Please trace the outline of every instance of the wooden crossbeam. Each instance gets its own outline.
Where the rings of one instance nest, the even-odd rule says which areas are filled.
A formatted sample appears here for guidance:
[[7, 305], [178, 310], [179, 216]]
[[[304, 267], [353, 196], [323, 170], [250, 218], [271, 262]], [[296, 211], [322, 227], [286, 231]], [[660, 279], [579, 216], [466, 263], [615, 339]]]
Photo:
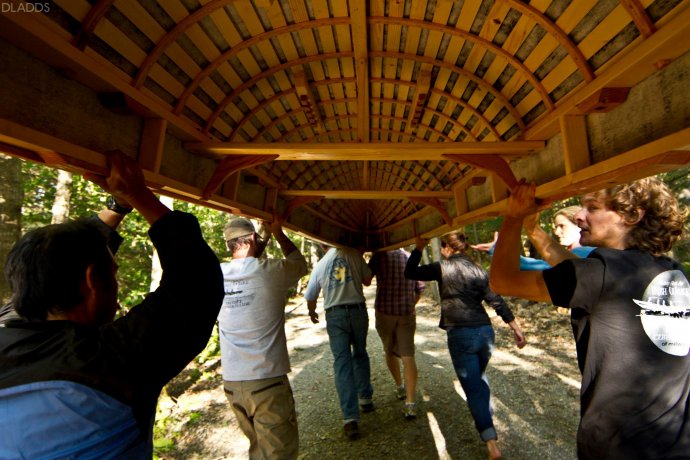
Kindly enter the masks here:
[[398, 143], [342, 143], [338, 144], [312, 143], [293, 144], [287, 143], [216, 143], [212, 142], [186, 143], [185, 148], [194, 151], [220, 155], [277, 155], [279, 161], [292, 160], [336, 161], [399, 160], [430, 160], [439, 161], [445, 159], [443, 154], [487, 155], [485, 154], [515, 155], [520, 156], [535, 153], [545, 147], [543, 141], [482, 142], [477, 142], [396, 144]]
[[317, 197], [329, 199], [376, 200], [388, 200], [426, 198], [448, 199], [453, 198], [453, 191], [431, 191], [427, 192], [419, 191], [389, 190], [385, 191], [371, 190], [327, 190], [280, 190], [279, 195], [284, 196], [302, 197], [304, 196]]

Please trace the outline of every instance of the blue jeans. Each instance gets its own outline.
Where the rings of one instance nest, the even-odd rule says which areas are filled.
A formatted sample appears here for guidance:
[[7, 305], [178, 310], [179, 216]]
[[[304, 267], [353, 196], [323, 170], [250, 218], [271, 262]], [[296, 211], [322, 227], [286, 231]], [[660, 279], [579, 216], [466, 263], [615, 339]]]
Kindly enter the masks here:
[[467, 402], [476, 427], [482, 440], [486, 441], [497, 438], [492, 419], [492, 409], [490, 399], [490, 389], [485, 372], [494, 347], [494, 332], [491, 325], [474, 327], [458, 327], [449, 329], [447, 333], [449, 350], [455, 371], [467, 398]]
[[336, 388], [345, 422], [359, 419], [359, 399], [370, 402], [373, 392], [370, 377], [370, 363], [366, 348], [366, 344], [368, 329], [368, 314], [365, 306], [352, 308], [333, 307], [326, 309], [326, 320], [331, 350], [334, 358], [334, 374]]

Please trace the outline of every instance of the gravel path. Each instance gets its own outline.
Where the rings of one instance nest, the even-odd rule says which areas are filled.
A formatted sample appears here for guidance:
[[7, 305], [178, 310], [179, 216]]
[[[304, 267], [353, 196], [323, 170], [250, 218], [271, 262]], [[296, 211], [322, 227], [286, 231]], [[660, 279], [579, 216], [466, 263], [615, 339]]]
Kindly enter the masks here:
[[[300, 431], [300, 459], [318, 460], [331, 459], [486, 459], [485, 448], [475, 429], [447, 351], [445, 332], [437, 327], [439, 315], [438, 306], [425, 297], [418, 306], [416, 345], [417, 349], [419, 410], [417, 420], [407, 422], [401, 415], [402, 403], [395, 398], [392, 380], [385, 365], [381, 344], [374, 327], [373, 297], [376, 289], [372, 286], [366, 290], [370, 317], [369, 349], [376, 411], [363, 415], [360, 424], [361, 438], [353, 442], [344, 438], [333, 378], [332, 360], [321, 307], [318, 311], [323, 322], [314, 326], [309, 320], [304, 302], [297, 301], [288, 306], [286, 327], [293, 371], [290, 375], [296, 401]], [[579, 378], [568, 316], [542, 304], [526, 306], [524, 302], [510, 304], [528, 337], [528, 345], [520, 351], [515, 347], [509, 328], [498, 318], [493, 318], [496, 335], [496, 348], [488, 370], [494, 408], [494, 422], [499, 435], [499, 445], [505, 459], [576, 459], [575, 440], [579, 409]], [[177, 398], [176, 404], [169, 398], [162, 399], [163, 414], [168, 416], [170, 432], [176, 433], [176, 445], [159, 458], [166, 459], [246, 459], [247, 441], [239, 430], [224, 397], [217, 363], [209, 367], [207, 375]]]

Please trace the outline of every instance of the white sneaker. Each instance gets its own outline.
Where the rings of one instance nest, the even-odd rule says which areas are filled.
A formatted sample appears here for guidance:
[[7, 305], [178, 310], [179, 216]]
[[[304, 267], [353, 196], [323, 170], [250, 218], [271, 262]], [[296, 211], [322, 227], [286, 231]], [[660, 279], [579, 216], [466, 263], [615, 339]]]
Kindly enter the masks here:
[[406, 397], [406, 391], [405, 386], [404, 384], [396, 388], [396, 396], [398, 400], [404, 400]]
[[416, 403], [405, 403], [403, 410], [403, 414], [406, 420], [412, 420], [416, 418]]

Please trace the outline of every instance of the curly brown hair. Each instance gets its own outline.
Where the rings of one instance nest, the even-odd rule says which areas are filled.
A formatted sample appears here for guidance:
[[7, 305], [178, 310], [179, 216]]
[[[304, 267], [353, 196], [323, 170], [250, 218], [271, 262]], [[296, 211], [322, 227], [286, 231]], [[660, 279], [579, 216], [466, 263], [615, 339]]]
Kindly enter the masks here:
[[[618, 185], [601, 191], [596, 194], [603, 198], [607, 207], [622, 216], [626, 222], [634, 225], [628, 236], [627, 247], [640, 249], [657, 256], [669, 251], [682, 236], [685, 229], [685, 221], [688, 215], [688, 209], [682, 206], [663, 182], [656, 178], [650, 177], [627, 184]], [[644, 212], [640, 219], [640, 211]]]

